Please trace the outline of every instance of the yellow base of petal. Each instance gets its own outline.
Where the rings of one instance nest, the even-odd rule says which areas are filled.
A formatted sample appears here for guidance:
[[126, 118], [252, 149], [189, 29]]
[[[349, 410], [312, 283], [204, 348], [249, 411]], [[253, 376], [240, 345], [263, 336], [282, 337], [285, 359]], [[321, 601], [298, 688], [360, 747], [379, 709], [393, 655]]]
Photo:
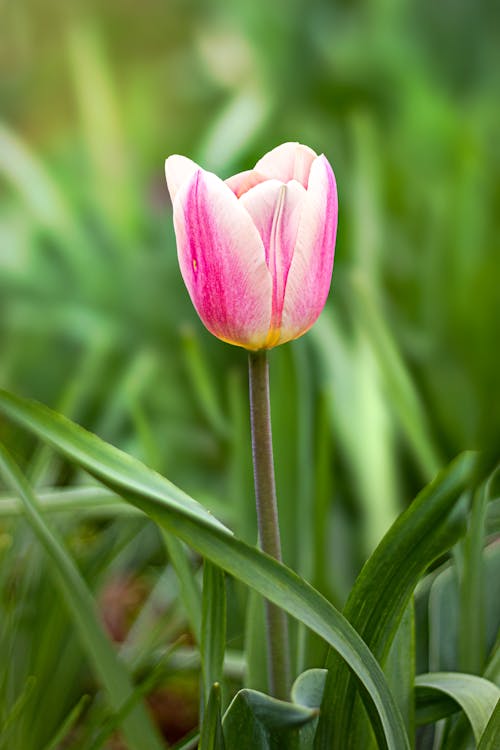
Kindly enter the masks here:
[[249, 343], [244, 343], [217, 335], [218, 338], [226, 343], [244, 348], [250, 351], [257, 351], [266, 349], [270, 349], [276, 346], [280, 342], [281, 329], [276, 329], [274, 328], [269, 330], [264, 342], [253, 345]]

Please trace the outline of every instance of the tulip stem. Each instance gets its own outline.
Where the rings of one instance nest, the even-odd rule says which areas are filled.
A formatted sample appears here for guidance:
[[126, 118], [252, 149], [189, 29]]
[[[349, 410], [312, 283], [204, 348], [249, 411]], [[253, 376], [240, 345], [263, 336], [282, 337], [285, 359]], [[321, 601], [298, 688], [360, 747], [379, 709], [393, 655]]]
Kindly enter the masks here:
[[[256, 352], [249, 352], [249, 375], [253, 465], [259, 538], [262, 550], [281, 562], [281, 547], [275, 481], [272, 439], [269, 382], [269, 368], [267, 351], [263, 350]], [[284, 611], [266, 600], [267, 650], [268, 672], [270, 693], [275, 697], [281, 699], [289, 699], [290, 677], [289, 647], [287, 618]]]

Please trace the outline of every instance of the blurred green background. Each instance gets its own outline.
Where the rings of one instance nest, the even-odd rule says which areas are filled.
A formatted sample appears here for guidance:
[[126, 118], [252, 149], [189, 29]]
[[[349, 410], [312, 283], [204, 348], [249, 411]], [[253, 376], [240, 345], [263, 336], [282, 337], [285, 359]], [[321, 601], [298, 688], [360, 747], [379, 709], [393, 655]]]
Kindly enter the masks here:
[[[275, 451], [285, 560], [341, 605], [363, 560], [397, 514], [444, 463], [465, 447], [497, 447], [500, 434], [499, 346], [500, 342], [500, 104], [500, 8], [493, 0], [333, 2], [306, 0], [169, 0], [92, 0], [82, 3], [1, 0], [0, 15], [0, 386], [46, 403], [146, 461], [212, 509], [248, 541], [255, 541], [244, 351], [222, 344], [207, 333], [194, 313], [178, 269], [170, 205], [163, 174], [163, 161], [170, 153], [183, 153], [224, 177], [252, 166], [261, 155], [283, 141], [298, 140], [328, 155], [339, 185], [339, 229], [332, 292], [323, 316], [308, 336], [271, 354]], [[2, 682], [4, 706], [13, 702], [30, 673], [41, 675], [30, 700], [43, 702], [43, 675], [52, 673], [59, 661], [35, 612], [54, 618], [79, 680], [46, 705], [47, 724], [36, 728], [44, 742], [82, 688], [82, 661], [43, 574], [44, 560], [22, 522], [3, 511], [0, 539], [4, 650], [17, 670]], [[93, 588], [104, 597], [120, 585], [143, 601], [166, 562], [155, 529], [139, 520], [93, 515], [75, 505], [71, 513], [61, 510], [57, 519]], [[38, 488], [74, 487], [88, 482], [8, 423], [0, 422], [0, 433]], [[236, 644], [244, 626], [236, 613], [229, 631]]]

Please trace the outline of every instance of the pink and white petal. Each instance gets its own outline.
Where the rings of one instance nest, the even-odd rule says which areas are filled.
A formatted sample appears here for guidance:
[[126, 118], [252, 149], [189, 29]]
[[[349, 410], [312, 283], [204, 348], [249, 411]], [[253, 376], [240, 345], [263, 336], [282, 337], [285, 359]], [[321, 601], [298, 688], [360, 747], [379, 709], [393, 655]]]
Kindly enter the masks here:
[[237, 174], [225, 180], [225, 182], [235, 194], [238, 198], [250, 189], [260, 183], [268, 179], [269, 178], [254, 170], [248, 170]]
[[165, 160], [165, 173], [168, 189], [173, 203], [179, 189], [184, 183], [189, 181], [200, 167], [190, 159], [186, 157], [178, 155], [172, 155]]
[[284, 299], [281, 336], [280, 343], [296, 338], [306, 332], [314, 323], [323, 309], [330, 287], [333, 267], [338, 215], [338, 203], [336, 183], [333, 171], [327, 159], [322, 155], [316, 159], [311, 168], [309, 185], [303, 207], [294, 254], [289, 270]]
[[269, 330], [271, 314], [272, 280], [266, 262], [262, 240], [248, 213], [225, 183], [213, 174], [199, 169], [190, 181], [178, 191], [174, 204], [174, 221], [181, 272], [194, 305], [201, 319], [210, 332], [223, 340], [251, 349], [257, 349], [263, 346]]
[[259, 160], [255, 166], [255, 170], [270, 178], [274, 178], [280, 180], [285, 183], [293, 179], [297, 180], [307, 189], [309, 174], [313, 161], [317, 158], [317, 154], [310, 148], [297, 142], [289, 142], [281, 145], [272, 150]]
[[271, 179], [254, 187], [242, 195], [240, 202], [248, 212], [257, 228], [264, 246], [266, 260], [273, 282], [271, 329], [275, 330], [280, 328], [286, 283], [295, 247], [303, 203], [307, 195], [306, 191], [300, 183], [294, 180], [287, 184]]

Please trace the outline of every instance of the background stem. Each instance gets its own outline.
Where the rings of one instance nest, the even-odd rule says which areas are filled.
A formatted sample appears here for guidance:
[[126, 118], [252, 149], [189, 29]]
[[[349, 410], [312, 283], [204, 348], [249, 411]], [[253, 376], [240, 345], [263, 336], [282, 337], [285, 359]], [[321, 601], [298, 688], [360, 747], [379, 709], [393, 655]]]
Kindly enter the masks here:
[[[261, 549], [274, 558], [281, 561], [281, 547], [275, 483], [271, 425], [268, 355], [266, 351], [249, 352], [250, 413], [251, 417], [252, 449], [258, 526]], [[286, 614], [280, 609], [266, 600], [269, 691], [273, 696], [282, 699], [289, 699], [290, 675], [288, 629]]]

